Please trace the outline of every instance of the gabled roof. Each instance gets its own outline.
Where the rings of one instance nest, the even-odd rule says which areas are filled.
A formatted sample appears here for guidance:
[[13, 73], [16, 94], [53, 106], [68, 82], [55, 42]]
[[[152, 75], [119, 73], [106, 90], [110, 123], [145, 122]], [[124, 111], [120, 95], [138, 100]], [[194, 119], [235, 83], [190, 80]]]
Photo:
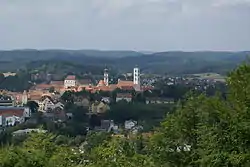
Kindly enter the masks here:
[[52, 102], [54, 102], [54, 101], [51, 96], [43, 95], [45, 96], [42, 96], [40, 100], [43, 101], [46, 99], [48, 99]]
[[40, 94], [34, 94], [30, 95], [28, 99], [31, 101], [39, 101], [41, 99], [42, 95]]
[[0, 115], [3, 116], [13, 116], [22, 117], [24, 114], [24, 108], [7, 107], [0, 107]]
[[105, 86], [105, 84], [104, 80], [100, 80], [97, 86], [100, 87], [101, 86]]
[[64, 79], [67, 80], [76, 80], [76, 76], [74, 75], [69, 75]]

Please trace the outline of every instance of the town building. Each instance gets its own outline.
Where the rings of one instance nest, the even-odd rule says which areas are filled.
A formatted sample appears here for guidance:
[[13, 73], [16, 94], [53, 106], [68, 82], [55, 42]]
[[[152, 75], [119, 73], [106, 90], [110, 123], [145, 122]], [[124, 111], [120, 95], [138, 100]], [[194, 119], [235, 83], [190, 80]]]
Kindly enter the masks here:
[[132, 100], [132, 94], [130, 93], [118, 93], [116, 98], [116, 102], [123, 101], [131, 102]]
[[66, 77], [64, 81], [64, 88], [67, 88], [76, 87], [76, 81], [77, 83], [76, 78], [76, 76], [72, 75], [70, 75]]
[[46, 83], [36, 85], [32, 88], [33, 90], [42, 91], [49, 91], [52, 87], [57, 93], [58, 91], [61, 95], [62, 94], [66, 91], [73, 91], [78, 92], [84, 90], [92, 92], [92, 93], [100, 91], [113, 91], [116, 89], [120, 89], [124, 90], [133, 91], [131, 90], [141, 91], [140, 72], [140, 70], [137, 66], [133, 71], [133, 76], [134, 76], [132, 81], [126, 80], [118, 80], [118, 84], [109, 84], [109, 75], [108, 70], [106, 67], [104, 70], [103, 79], [99, 81], [97, 85], [95, 86], [93, 85], [91, 80], [90, 79], [78, 80], [75, 75], [70, 75], [66, 77], [64, 81], [52, 81], [48, 84], [44, 84]]
[[15, 100], [12, 96], [6, 95], [0, 95], [0, 106], [15, 106]]
[[131, 120], [127, 120], [127, 122], [126, 120], [124, 124], [125, 130], [130, 130], [137, 125], [137, 121]]
[[14, 125], [19, 124], [25, 122], [26, 119], [31, 117], [31, 110], [27, 107], [0, 107], [0, 126], [4, 127], [7, 126], [16, 126]]
[[108, 86], [109, 84], [109, 76], [108, 69], [106, 67], [104, 70], [104, 82], [105, 86]]

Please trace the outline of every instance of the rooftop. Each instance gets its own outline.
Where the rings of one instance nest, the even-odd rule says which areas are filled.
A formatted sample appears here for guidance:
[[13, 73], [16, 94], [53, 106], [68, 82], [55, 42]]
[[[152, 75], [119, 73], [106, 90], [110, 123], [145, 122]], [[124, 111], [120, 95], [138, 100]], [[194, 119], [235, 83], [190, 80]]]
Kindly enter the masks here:
[[63, 86], [64, 85], [64, 81], [52, 81], [51, 80], [50, 85], [61, 86], [62, 85]]
[[133, 81], [125, 81], [119, 80], [117, 85], [118, 87], [129, 86], [134, 86], [134, 85]]
[[74, 75], [69, 75], [64, 79], [67, 80], [76, 80], [76, 76]]
[[24, 109], [26, 108], [22, 107], [6, 107], [0, 106], [0, 115], [7, 116], [16, 116], [20, 117], [23, 116], [24, 112]]

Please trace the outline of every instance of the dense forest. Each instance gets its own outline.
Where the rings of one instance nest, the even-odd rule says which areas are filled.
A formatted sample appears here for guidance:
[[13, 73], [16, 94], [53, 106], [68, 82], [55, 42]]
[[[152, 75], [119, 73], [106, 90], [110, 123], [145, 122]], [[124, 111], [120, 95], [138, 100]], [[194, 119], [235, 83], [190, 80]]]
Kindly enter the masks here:
[[78, 145], [73, 145], [58, 139], [58, 135], [47, 133], [36, 133], [29, 135], [29, 137], [17, 145], [2, 145], [0, 153], [0, 166], [5, 167], [15, 166], [20, 167], [26, 166], [31, 167], [125, 167], [129, 166], [134, 167], [190, 167], [209, 166], [214, 167], [229, 166], [231, 167], [250, 166], [250, 146], [249, 139], [250, 133], [249, 129], [250, 125], [249, 108], [250, 92], [250, 76], [250, 65], [243, 64], [235, 70], [229, 74], [227, 81], [228, 90], [224, 98], [219, 92], [213, 96], [199, 95], [188, 93], [185, 100], [180, 101], [177, 105], [175, 111], [166, 115], [165, 119], [161, 123], [160, 127], [156, 129], [150, 134], [145, 134], [118, 136], [105, 133], [91, 133], [87, 135], [82, 144]]
[[186, 73], [194, 73], [215, 72], [224, 74], [236, 67], [240, 63], [245, 60], [249, 52], [163, 52], [147, 54], [131, 51], [106, 51], [84, 50], [73, 51], [67, 50], [15, 50], [11, 51], [0, 51], [0, 71], [11, 71], [19, 69], [24, 69], [32, 64], [39, 65], [39, 61], [52, 62], [64, 62], [73, 63], [80, 66], [87, 67], [99, 67], [103, 68], [105, 65], [123, 72], [129, 72], [135, 65], [139, 65], [144, 72], [159, 73], [181, 74]]

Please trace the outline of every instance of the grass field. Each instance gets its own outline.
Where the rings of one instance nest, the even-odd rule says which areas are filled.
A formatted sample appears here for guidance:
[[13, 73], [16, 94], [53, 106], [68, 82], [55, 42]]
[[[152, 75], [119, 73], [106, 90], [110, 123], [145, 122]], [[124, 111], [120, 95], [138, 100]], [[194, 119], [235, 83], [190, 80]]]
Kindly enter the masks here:
[[226, 80], [226, 76], [223, 76], [219, 74], [215, 73], [202, 73], [200, 74], [193, 74], [193, 76], [194, 76], [201, 79], [209, 79], [221, 82], [225, 82]]

